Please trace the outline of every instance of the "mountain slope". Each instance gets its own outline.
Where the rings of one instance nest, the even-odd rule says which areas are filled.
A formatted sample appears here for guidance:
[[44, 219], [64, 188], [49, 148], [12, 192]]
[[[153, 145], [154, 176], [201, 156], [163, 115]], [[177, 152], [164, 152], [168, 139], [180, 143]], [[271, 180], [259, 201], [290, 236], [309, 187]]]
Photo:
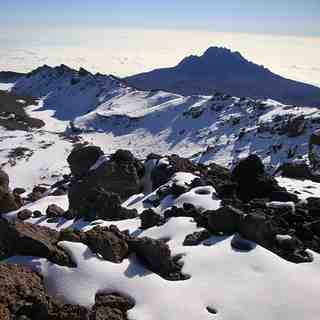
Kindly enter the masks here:
[[284, 78], [274, 73], [263, 67], [248, 61], [237, 52], [232, 52], [226, 48], [211, 47], [201, 56], [189, 56], [182, 60], [177, 66], [170, 68], [157, 69], [152, 71], [131, 76], [125, 79], [129, 84], [143, 90], [147, 90], [160, 89], [184, 95], [190, 95], [197, 94], [210, 95], [217, 91], [221, 91], [238, 97], [247, 96], [254, 98], [271, 98], [286, 104], [295, 104], [318, 107], [320, 106], [320, 88], [310, 85]]

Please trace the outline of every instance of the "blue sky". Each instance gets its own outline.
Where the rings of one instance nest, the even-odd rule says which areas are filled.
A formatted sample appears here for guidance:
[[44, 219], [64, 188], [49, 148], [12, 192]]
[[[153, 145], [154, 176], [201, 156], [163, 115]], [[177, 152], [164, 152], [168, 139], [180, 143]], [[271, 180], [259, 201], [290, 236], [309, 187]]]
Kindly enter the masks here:
[[35, 25], [66, 26], [70, 25], [77, 26], [124, 26], [158, 28], [187, 29], [201, 29], [211, 31], [242, 32], [255, 33], [284, 34], [314, 36], [320, 36], [320, 0], [217, 0], [162, 0], [158, 1], [146, 0], [93, 0], [89, 1], [77, 0], [56, 0], [52, 1], [36, 0], [21, 0], [17, 1], [7, 0], [1, 0], [0, 25]]

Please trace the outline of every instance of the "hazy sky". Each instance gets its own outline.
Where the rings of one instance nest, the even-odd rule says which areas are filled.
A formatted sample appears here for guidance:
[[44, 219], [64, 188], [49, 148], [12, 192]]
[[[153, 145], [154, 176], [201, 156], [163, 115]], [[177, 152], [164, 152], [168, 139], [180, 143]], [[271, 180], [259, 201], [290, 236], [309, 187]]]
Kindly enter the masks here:
[[320, 0], [187, 0], [162, 0], [158, 1], [144, 0], [57, 0], [50, 1], [42, 0], [1, 0], [0, 24], [43, 24], [60, 25], [121, 26], [172, 28], [201, 28], [208, 31], [241, 32], [254, 32], [308, 35], [320, 35]]
[[56, 0], [52, 1], [38, 0], [0, 0], [0, 70], [28, 71], [44, 63], [52, 65], [64, 63], [74, 67], [82, 66], [91, 70], [123, 76], [149, 70], [154, 68], [175, 65], [188, 54], [201, 54], [208, 46], [224, 46], [239, 51], [247, 58], [287, 77], [315, 84], [320, 85], [320, 0], [201, 0], [162, 0], [158, 1], [146, 0]]

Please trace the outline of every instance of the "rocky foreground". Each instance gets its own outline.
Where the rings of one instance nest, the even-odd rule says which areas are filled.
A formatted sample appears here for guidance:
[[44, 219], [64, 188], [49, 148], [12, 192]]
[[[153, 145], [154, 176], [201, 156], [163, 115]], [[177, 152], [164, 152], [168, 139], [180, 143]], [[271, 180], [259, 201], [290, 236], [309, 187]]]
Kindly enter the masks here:
[[[209, 165], [197, 164], [176, 155], [164, 156], [150, 154], [143, 163], [126, 150], [119, 150], [110, 156], [105, 155], [98, 146], [77, 146], [67, 158], [71, 173], [50, 187], [35, 186], [32, 192], [28, 194], [21, 188], [9, 189], [9, 176], [4, 171], [0, 171], [0, 281], [0, 319], [135, 319], [143, 309], [148, 319], [157, 319], [165, 314], [173, 319], [179, 317], [184, 311], [164, 304], [155, 291], [152, 303], [159, 303], [154, 308], [139, 296], [133, 288], [130, 293], [120, 281], [109, 282], [109, 286], [99, 290], [91, 289], [88, 278], [87, 291], [83, 296], [69, 285], [64, 291], [53, 281], [66, 280], [89, 259], [97, 265], [107, 262], [103, 268], [119, 271], [128, 264], [128, 269], [123, 273], [128, 279], [149, 274], [149, 282], [155, 284], [161, 280], [165, 287], [177, 282], [187, 286], [196, 279], [188, 257], [198, 248], [200, 254], [203, 246], [207, 246], [204, 257], [198, 256], [199, 261], [209, 258], [219, 244], [229, 240], [232, 254], [242, 254], [240, 260], [259, 254], [272, 253], [272, 259], [289, 267], [296, 264], [313, 265], [320, 252], [320, 198], [314, 197], [301, 200], [298, 192], [293, 193], [280, 186], [276, 179], [269, 174], [258, 156], [252, 155], [242, 160], [231, 170], [213, 163]], [[213, 305], [205, 298], [200, 312], [193, 308], [184, 319], [193, 319], [198, 311], [199, 319], [208, 319], [213, 315], [221, 315], [221, 319], [231, 319], [234, 314]], [[318, 177], [310, 167], [295, 163], [279, 169], [284, 175], [297, 178], [303, 176], [318, 182]], [[299, 304], [292, 306], [289, 299], [281, 314], [294, 319], [307, 313]], [[307, 319], [316, 319], [320, 311], [317, 306], [311, 303]], [[270, 319], [276, 319], [277, 309], [272, 309], [272, 301], [266, 301], [270, 308], [261, 319], [271, 315]], [[68, 209], [59, 205], [59, 200], [68, 197]], [[86, 276], [94, 278], [99, 271], [98, 267]], [[208, 271], [206, 266], [200, 266], [199, 273], [205, 275]], [[316, 289], [310, 289], [310, 296], [317, 295]], [[246, 315], [239, 313], [239, 319], [245, 319]], [[171, 290], [180, 290], [178, 285]], [[69, 297], [62, 292], [71, 292]], [[249, 314], [255, 314], [249, 307]], [[309, 289], [300, 289], [306, 293]], [[167, 307], [169, 313], [163, 313]]]

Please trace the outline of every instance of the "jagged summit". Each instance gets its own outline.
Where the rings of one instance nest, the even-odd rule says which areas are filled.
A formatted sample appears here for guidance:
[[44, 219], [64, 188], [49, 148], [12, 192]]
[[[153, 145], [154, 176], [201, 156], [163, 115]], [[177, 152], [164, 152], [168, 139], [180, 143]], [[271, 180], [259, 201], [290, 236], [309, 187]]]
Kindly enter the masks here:
[[170, 68], [157, 69], [149, 72], [143, 73], [126, 78], [126, 81], [131, 85], [143, 90], [160, 89], [184, 95], [191, 95], [195, 94], [210, 95], [216, 91], [220, 91], [237, 96], [247, 96], [254, 98], [262, 99], [268, 97], [287, 104], [294, 104], [317, 107], [320, 106], [320, 89], [314, 86], [284, 78], [272, 72], [263, 66], [254, 63], [249, 61], [238, 52], [234, 52], [226, 48], [220, 47], [210, 47], [200, 56], [191, 55], [185, 58], [178, 64], [174, 67]]

